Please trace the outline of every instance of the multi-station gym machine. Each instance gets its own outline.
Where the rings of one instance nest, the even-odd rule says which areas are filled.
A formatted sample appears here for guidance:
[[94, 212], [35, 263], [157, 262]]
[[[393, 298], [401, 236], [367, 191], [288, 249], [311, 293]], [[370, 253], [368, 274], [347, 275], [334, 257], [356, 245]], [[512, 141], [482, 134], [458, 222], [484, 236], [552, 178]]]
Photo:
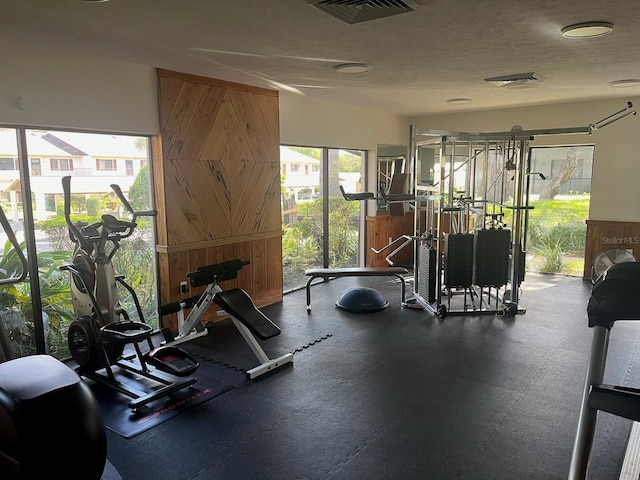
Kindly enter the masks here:
[[629, 101], [625, 108], [589, 126], [541, 130], [523, 130], [519, 125], [506, 132], [484, 133], [468, 133], [419, 130], [412, 124], [410, 133], [411, 173], [413, 188], [414, 233], [412, 237], [414, 252], [414, 295], [406, 305], [429, 310], [443, 318], [448, 314], [471, 314], [490, 313], [509, 316], [526, 311], [519, 306], [520, 287], [525, 275], [526, 245], [531, 177], [537, 175], [544, 179], [542, 173], [530, 171], [530, 142], [538, 135], [590, 134], [596, 130], [636, 112]]

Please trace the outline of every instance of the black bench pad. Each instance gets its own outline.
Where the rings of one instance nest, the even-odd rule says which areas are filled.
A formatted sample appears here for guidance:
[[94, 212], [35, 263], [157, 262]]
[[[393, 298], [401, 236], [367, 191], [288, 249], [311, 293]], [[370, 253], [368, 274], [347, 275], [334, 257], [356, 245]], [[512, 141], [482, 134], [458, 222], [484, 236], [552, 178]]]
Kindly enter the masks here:
[[255, 335], [262, 340], [268, 339], [277, 335], [281, 332], [280, 328], [258, 309], [249, 295], [243, 289], [235, 288], [214, 294], [214, 301], [229, 314], [236, 318], [241, 322]]

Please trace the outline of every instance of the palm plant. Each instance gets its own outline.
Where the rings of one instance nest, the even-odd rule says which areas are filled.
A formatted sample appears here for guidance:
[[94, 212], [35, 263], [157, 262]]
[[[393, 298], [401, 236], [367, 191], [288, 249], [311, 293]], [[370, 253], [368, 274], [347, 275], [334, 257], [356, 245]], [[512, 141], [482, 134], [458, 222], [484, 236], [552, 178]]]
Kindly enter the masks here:
[[[61, 263], [71, 257], [70, 251], [46, 251], [38, 254], [38, 267], [42, 304], [42, 311], [50, 354], [59, 358], [67, 355], [66, 329], [74, 319], [67, 274], [59, 270]], [[31, 297], [31, 286], [29, 276], [23, 282], [0, 286], [0, 309], [5, 329], [12, 345], [14, 355], [19, 356], [35, 353], [34, 330], [34, 315]], [[0, 263], [0, 278], [20, 277], [23, 268], [19, 257], [10, 241], [6, 241]], [[25, 246], [24, 241], [19, 247], [24, 250]]]

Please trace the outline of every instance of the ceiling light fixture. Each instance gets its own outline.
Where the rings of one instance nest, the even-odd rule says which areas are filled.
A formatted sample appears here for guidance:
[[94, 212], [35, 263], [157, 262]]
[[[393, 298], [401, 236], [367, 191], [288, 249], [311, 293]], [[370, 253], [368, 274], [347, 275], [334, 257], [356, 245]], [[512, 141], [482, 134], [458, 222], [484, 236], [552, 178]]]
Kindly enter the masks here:
[[470, 104], [472, 103], [472, 99], [468, 98], [452, 98], [454, 99], [449, 99], [448, 98], [447, 103], [454, 105], [463, 105]]
[[570, 25], [561, 29], [562, 36], [566, 38], [589, 38], [601, 36], [610, 33], [613, 29], [613, 24], [609, 22], [597, 21], [593, 22], [587, 22]]
[[344, 64], [337, 65], [333, 68], [339, 73], [346, 74], [358, 74], [365, 73], [370, 71], [370, 67], [368, 65], [361, 63], [346, 63]]
[[640, 86], [640, 79], [624, 79], [622, 80], [618, 80], [610, 82], [610, 86], [613, 87], [618, 88], [635, 87]]

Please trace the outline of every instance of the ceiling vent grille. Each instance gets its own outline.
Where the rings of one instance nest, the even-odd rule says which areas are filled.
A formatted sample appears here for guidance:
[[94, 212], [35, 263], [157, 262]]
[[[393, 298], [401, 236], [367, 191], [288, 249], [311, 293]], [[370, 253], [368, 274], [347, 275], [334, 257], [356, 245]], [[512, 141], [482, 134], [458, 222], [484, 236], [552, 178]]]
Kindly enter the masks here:
[[404, 13], [414, 12], [415, 10], [413, 2], [397, 0], [307, 0], [307, 3], [337, 18], [346, 23], [351, 24], [359, 23]]
[[530, 85], [544, 80], [544, 78], [536, 73], [531, 72], [529, 73], [525, 73], [508, 75], [489, 78], [484, 79], [486, 82], [502, 87], [510, 87]]

